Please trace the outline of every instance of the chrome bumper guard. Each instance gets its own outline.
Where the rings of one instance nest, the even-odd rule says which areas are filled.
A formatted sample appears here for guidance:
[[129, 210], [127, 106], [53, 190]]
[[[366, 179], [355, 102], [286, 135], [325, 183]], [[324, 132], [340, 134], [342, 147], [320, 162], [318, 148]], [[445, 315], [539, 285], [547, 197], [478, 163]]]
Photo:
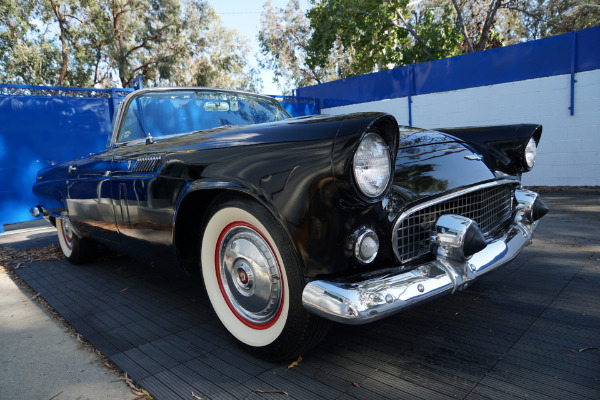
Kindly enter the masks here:
[[362, 324], [374, 321], [467, 287], [469, 283], [478, 277], [511, 261], [526, 246], [530, 244], [538, 221], [548, 210], [535, 192], [524, 190], [517, 190], [515, 196], [518, 204], [514, 218], [502, 237], [489, 242], [485, 248], [469, 257], [465, 256], [464, 248], [469, 245], [464, 243], [468, 231], [473, 225], [478, 229], [474, 221], [458, 215], [444, 215], [438, 219], [436, 230], [432, 235], [432, 242], [436, 243], [436, 259], [421, 265], [412, 270], [375, 276], [358, 282], [316, 280], [307, 284], [303, 292], [303, 305], [310, 312], [333, 321], [348, 324]]

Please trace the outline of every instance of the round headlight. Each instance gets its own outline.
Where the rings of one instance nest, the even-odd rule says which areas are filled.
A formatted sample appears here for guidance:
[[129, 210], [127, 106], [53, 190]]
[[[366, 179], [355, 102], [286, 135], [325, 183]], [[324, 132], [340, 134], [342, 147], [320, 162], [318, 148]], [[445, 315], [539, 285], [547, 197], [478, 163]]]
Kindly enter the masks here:
[[532, 168], [534, 166], [537, 149], [535, 141], [532, 136], [529, 141], [525, 149], [525, 160], [528, 167], [528, 168]]
[[370, 132], [364, 136], [354, 156], [353, 162], [354, 176], [359, 189], [365, 195], [369, 197], [378, 197], [384, 192], [389, 182], [391, 171], [391, 161], [389, 149], [385, 141], [377, 134]]

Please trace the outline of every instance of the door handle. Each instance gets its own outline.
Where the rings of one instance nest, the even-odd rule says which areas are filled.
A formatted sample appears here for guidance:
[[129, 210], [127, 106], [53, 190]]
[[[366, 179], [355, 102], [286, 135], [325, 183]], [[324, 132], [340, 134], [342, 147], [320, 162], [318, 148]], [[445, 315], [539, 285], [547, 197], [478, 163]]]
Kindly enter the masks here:
[[73, 174], [76, 173], [77, 169], [77, 168], [76, 164], [74, 164], [70, 166], [69, 165], [68, 170], [69, 174]]

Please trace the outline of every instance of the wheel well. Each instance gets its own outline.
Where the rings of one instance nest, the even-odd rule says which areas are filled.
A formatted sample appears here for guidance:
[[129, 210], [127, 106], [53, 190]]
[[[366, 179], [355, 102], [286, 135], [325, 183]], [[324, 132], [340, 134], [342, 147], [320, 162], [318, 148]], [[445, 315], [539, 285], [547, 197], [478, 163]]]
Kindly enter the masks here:
[[241, 198], [247, 198], [252, 201], [256, 201], [253, 197], [243, 192], [224, 189], [203, 189], [188, 194], [184, 198], [178, 209], [175, 224], [174, 240], [178, 259], [180, 264], [188, 274], [195, 276], [199, 274], [200, 256], [200, 241], [211, 206], [218, 199], [223, 202], [228, 198], [234, 197]]

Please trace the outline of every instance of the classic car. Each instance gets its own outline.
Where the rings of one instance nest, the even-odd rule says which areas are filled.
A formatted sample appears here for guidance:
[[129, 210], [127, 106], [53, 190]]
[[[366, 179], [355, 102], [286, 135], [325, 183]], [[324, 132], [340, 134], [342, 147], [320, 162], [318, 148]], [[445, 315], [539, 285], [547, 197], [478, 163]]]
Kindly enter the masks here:
[[342, 115], [321, 115], [293, 118], [272, 98], [239, 91], [198, 88], [152, 88], [133, 91], [120, 105], [106, 150], [90, 156], [40, 170], [33, 191], [40, 201], [30, 212], [46, 218], [56, 226], [60, 245], [67, 259], [76, 265], [90, 259], [101, 245], [187, 275], [200, 277], [214, 311], [227, 330], [249, 351], [268, 360], [292, 359], [320, 342], [332, 322], [362, 325], [467, 287], [474, 279], [509, 262], [530, 242], [538, 220], [549, 210], [536, 193], [522, 188], [519, 178], [533, 167], [542, 129], [538, 124], [429, 130], [400, 126], [390, 114], [373, 112]]

